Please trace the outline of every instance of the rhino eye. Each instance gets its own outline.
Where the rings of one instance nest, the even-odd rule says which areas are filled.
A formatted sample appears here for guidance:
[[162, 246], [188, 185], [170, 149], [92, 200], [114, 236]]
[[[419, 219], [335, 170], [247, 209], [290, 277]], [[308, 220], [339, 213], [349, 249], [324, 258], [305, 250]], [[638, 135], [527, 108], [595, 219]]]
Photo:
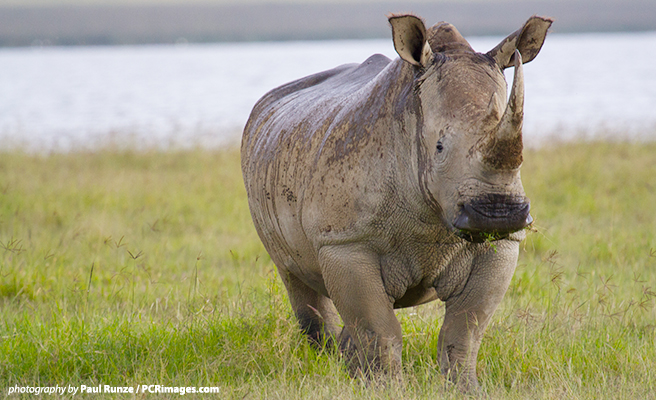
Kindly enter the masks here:
[[444, 149], [443, 145], [441, 141], [438, 141], [436, 146], [437, 152], [438, 154], [442, 152]]

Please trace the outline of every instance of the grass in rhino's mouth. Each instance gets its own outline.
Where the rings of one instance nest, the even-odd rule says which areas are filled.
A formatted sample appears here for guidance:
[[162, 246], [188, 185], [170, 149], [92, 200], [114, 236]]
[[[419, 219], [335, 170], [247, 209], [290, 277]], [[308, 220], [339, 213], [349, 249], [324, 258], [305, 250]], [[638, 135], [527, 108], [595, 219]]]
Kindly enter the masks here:
[[458, 230], [457, 235], [467, 241], [474, 243], [478, 243], [491, 242], [507, 238], [511, 233], [487, 232], [475, 232], [463, 230]]
[[[461, 229], [456, 229], [456, 235], [470, 242], [477, 243], [492, 242], [508, 238], [513, 232], [500, 232], [494, 231], [490, 232], [476, 231], [469, 231]], [[533, 225], [533, 221], [530, 224], [523, 228], [517, 231], [518, 232], [524, 230], [528, 232], [532, 232], [536, 231]]]

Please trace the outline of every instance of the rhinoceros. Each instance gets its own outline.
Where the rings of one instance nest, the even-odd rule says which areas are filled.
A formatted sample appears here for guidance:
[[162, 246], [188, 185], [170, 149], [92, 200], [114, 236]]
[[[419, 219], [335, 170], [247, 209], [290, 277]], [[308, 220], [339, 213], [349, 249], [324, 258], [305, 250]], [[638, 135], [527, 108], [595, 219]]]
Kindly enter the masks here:
[[[376, 376], [397, 375], [402, 368], [402, 329], [393, 309], [416, 306], [439, 298], [445, 305], [445, 314], [438, 340], [438, 358], [441, 370], [466, 389], [477, 388], [476, 359], [484, 331], [506, 291], [517, 264], [519, 244], [532, 220], [520, 177], [524, 93], [522, 64], [533, 60], [541, 49], [552, 19], [535, 16], [485, 54], [476, 52], [452, 24], [441, 22], [428, 29], [417, 15], [389, 15], [394, 47], [400, 57], [393, 60], [375, 54], [362, 63], [344, 65], [300, 79], [271, 90], [255, 104], [244, 130], [241, 147], [241, 166], [253, 222], [284, 283], [293, 310], [303, 332], [314, 344], [325, 345], [335, 338], [353, 372]], [[515, 72], [509, 97], [503, 70], [512, 66]]]

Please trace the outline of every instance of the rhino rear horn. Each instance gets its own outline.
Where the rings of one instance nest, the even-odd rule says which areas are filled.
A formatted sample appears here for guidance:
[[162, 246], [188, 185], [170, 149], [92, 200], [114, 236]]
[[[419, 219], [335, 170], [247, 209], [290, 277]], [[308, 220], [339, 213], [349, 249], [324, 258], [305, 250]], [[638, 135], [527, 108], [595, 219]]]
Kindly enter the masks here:
[[553, 20], [545, 17], [533, 16], [527, 20], [523, 27], [511, 34], [503, 40], [494, 48], [486, 54], [493, 58], [500, 67], [502, 69], [508, 68], [514, 64], [514, 56], [515, 50], [519, 50], [523, 57], [523, 62], [527, 63], [533, 60], [537, 55], [541, 49], [547, 34], [548, 30], [553, 22]]

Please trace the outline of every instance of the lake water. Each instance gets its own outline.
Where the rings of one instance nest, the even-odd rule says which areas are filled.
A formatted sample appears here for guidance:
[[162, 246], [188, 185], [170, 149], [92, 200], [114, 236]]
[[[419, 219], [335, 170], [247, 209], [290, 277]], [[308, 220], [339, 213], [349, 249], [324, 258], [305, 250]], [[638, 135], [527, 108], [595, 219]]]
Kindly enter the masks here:
[[[0, 49], [0, 143], [50, 151], [74, 148], [91, 148], [110, 141], [128, 140], [131, 145], [160, 146], [193, 144], [214, 145], [237, 141], [254, 103], [270, 89], [297, 78], [345, 63], [361, 62], [374, 53], [382, 53], [391, 58], [396, 56], [390, 40], [225, 44], [170, 46], [33, 48]], [[604, 130], [631, 136], [656, 135], [656, 51], [656, 32], [641, 33], [583, 34], [550, 34], [539, 57], [524, 68], [526, 85], [525, 136], [527, 143], [538, 143], [546, 137], [557, 136], [568, 138], [584, 132], [592, 133]], [[484, 52], [495, 46], [502, 37], [468, 38], [475, 49]]]

